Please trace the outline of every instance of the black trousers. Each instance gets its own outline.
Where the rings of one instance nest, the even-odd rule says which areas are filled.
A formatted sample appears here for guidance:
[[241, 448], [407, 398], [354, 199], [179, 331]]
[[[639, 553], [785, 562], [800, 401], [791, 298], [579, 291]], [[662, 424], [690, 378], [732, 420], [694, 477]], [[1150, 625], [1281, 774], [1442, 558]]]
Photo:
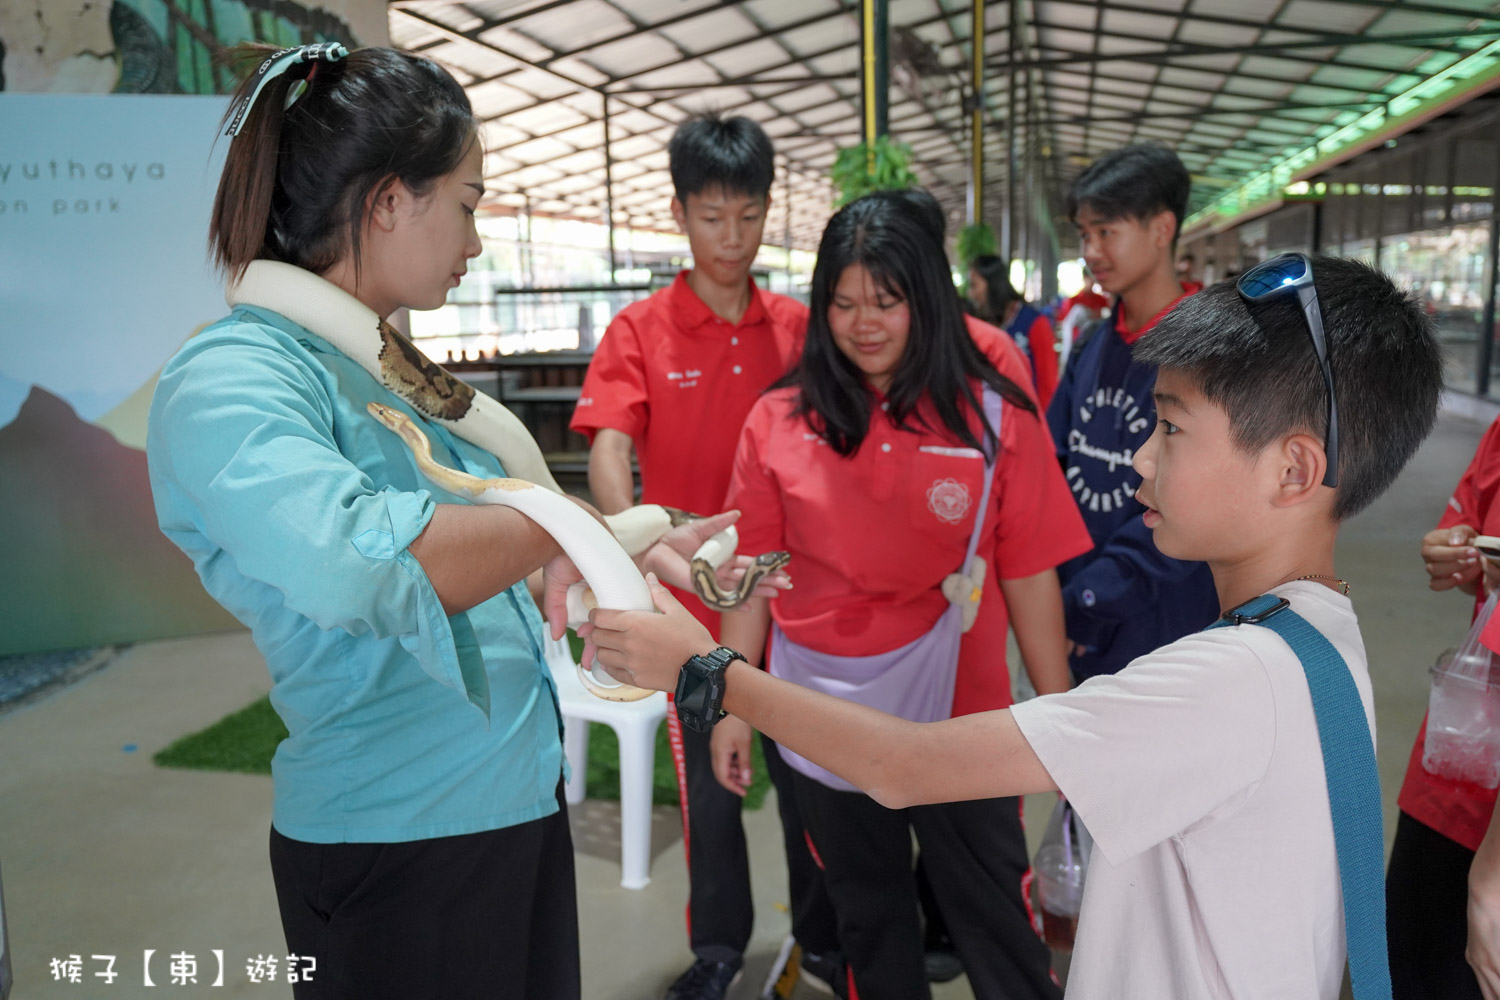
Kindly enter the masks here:
[[[740, 962], [751, 936], [754, 917], [746, 842], [742, 822], [742, 799], [721, 786], [713, 776], [709, 734], [700, 734], [681, 726], [674, 709], [669, 708], [667, 720], [677, 771], [690, 885], [687, 919], [690, 948], [696, 957], [715, 962]], [[794, 935], [806, 951], [820, 954], [838, 950], [835, 916], [819, 870], [810, 852], [787, 768], [771, 740], [761, 736], [769, 776], [776, 790], [787, 858]]]
[[271, 864], [289, 953], [317, 960], [312, 979], [294, 985], [295, 1000], [578, 1000], [580, 993], [577, 905], [572, 842], [560, 784], [558, 814], [509, 828], [475, 834], [392, 844], [314, 844], [291, 840], [272, 828], [270, 839]]
[[1481, 993], [1476, 976], [1464, 957], [1467, 940], [1468, 873], [1475, 853], [1402, 812], [1399, 816], [1387, 877], [1387, 931], [1394, 1000], [1480, 1000]]
[[913, 869], [911, 834], [914, 830], [936, 900], [977, 1000], [1014, 1000], [1062, 997], [1051, 971], [1049, 952], [1032, 925], [1021, 885], [1029, 867], [1017, 798], [991, 799], [889, 810], [862, 793], [836, 791], [794, 772], [797, 800], [823, 865], [827, 886], [837, 914], [839, 938], [861, 1000], [915, 1000], [931, 996], [925, 977], [917, 890]]

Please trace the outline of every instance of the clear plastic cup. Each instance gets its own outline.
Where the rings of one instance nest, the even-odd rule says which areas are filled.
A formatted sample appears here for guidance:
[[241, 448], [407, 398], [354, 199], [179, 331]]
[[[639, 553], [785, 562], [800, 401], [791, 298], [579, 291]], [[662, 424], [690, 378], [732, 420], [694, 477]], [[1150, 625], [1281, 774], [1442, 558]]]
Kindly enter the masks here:
[[1455, 650], [1446, 651], [1430, 670], [1432, 680], [1423, 761], [1423, 768], [1435, 775], [1468, 782], [1490, 789], [1500, 786], [1500, 691], [1491, 676], [1491, 654], [1483, 649], [1463, 657]]
[[1085, 869], [1083, 859], [1076, 844], [1072, 846], [1071, 857], [1062, 845], [1052, 844], [1039, 849], [1034, 865], [1039, 905], [1042, 916], [1044, 938], [1049, 947], [1059, 950], [1072, 950], [1083, 894]]

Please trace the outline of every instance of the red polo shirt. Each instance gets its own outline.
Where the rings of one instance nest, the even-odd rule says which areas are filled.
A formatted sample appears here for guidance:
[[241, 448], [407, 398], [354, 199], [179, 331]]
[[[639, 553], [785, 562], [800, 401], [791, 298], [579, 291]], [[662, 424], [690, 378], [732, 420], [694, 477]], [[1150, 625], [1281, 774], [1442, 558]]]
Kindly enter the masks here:
[[[946, 435], [920, 427], [901, 431], [877, 411], [861, 448], [850, 458], [840, 457], [795, 414], [796, 389], [780, 389], [761, 397], [745, 421], [727, 504], [742, 510], [741, 543], [745, 551], [790, 550], [796, 586], [771, 603], [773, 618], [790, 638], [816, 649], [842, 655], [871, 655], [902, 646], [931, 628], [948, 603], [939, 590], [943, 578], [960, 568], [983, 488], [983, 455]], [[1034, 575], [1091, 549], [1091, 543], [1062, 474], [1046, 426], [1038, 416], [1003, 405], [1001, 452], [978, 553], [989, 565], [979, 616], [962, 643], [953, 712], [958, 715], [1010, 705], [1010, 681], [1004, 655], [1009, 615], [997, 582]], [[980, 415], [970, 414], [971, 429], [982, 439]], [[929, 425], [942, 427], [935, 414], [926, 415]]]
[[971, 338], [995, 369], [1014, 383], [1036, 403], [1036, 395], [1031, 365], [1025, 354], [1006, 331], [971, 315], [965, 314], [965, 324]]
[[1123, 304], [1117, 302], [1114, 325], [1117, 332], [1125, 344], [1132, 346], [1185, 298], [1203, 287], [1190, 288], [1188, 284], [1179, 283], [1183, 290], [1181, 295], [1139, 327], [1133, 330], [1128, 328]]
[[[1398, 800], [1400, 810], [1470, 850], [1476, 850], [1484, 836], [1495, 807], [1497, 790], [1433, 775], [1423, 768], [1422, 759], [1425, 749], [1426, 719], [1413, 749]], [[1470, 465], [1459, 482], [1437, 527], [1448, 528], [1462, 524], [1472, 526], [1481, 534], [1500, 534], [1500, 503], [1496, 503], [1500, 490], [1500, 419], [1487, 430]], [[1483, 597], [1476, 599], [1475, 610], [1476, 615], [1483, 601]]]
[[[759, 290], [752, 281], [750, 303], [738, 324], [721, 319], [691, 290], [684, 271], [666, 288], [623, 309], [610, 324], [589, 365], [570, 426], [592, 440], [600, 428], [615, 429], [633, 437], [640, 468], [644, 503], [659, 503], [706, 515], [722, 511], [742, 422], [760, 394], [778, 379], [799, 355], [807, 323], [808, 309], [793, 299]], [[718, 616], [693, 595], [676, 594], [717, 636]], [[740, 552], [754, 554], [760, 551], [741, 544]]]

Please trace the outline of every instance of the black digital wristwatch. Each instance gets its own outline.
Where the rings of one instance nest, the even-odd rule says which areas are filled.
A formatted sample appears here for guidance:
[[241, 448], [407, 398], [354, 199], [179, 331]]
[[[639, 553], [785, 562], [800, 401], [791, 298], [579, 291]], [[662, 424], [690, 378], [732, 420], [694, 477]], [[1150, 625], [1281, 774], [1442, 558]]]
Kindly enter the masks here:
[[725, 673], [730, 662], [736, 659], [748, 662], [744, 656], [734, 650], [721, 646], [705, 656], [694, 655], [681, 668], [675, 695], [676, 711], [682, 724], [695, 732], [707, 733], [724, 714], [722, 707], [725, 690]]

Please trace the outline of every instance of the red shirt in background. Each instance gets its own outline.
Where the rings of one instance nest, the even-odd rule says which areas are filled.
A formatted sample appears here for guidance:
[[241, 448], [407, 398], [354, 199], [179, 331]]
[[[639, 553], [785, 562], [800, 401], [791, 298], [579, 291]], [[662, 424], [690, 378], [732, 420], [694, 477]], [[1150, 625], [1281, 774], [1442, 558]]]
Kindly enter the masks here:
[[1094, 291], [1090, 288], [1086, 288], [1065, 300], [1057, 315], [1059, 322], [1064, 319], [1073, 308], [1079, 306], [1097, 313], [1101, 312], [1110, 305], [1109, 299], [1104, 295]]
[[1027, 330], [1027, 341], [1030, 347], [1032, 363], [1034, 367], [1036, 390], [1041, 407], [1044, 413], [1056, 389], [1059, 377], [1057, 341], [1052, 322], [1044, 315], [1038, 315]]
[[[684, 271], [666, 288], [623, 309], [610, 324], [589, 365], [570, 427], [592, 439], [604, 427], [620, 431], [633, 438], [641, 472], [643, 503], [660, 503], [707, 516], [723, 509], [742, 422], [759, 396], [799, 357], [807, 323], [808, 309], [793, 299], [759, 290], [751, 280], [751, 300], [739, 324], [719, 318], [691, 289]], [[704, 605], [695, 595], [674, 590], [678, 598], [718, 636], [719, 612]], [[741, 544], [740, 552], [754, 554], [760, 551]]]
[[1119, 308], [1116, 313], [1114, 326], [1119, 336], [1126, 345], [1133, 346], [1144, 334], [1150, 330], [1179, 303], [1188, 296], [1195, 293], [1196, 289], [1190, 288], [1187, 283], [1182, 283], [1183, 293], [1138, 328], [1132, 330], [1127, 327], [1124, 307]]
[[974, 316], [965, 314], [966, 330], [981, 352], [995, 369], [1014, 383], [1031, 399], [1036, 402], [1033, 374], [1030, 360], [1007, 332]]

